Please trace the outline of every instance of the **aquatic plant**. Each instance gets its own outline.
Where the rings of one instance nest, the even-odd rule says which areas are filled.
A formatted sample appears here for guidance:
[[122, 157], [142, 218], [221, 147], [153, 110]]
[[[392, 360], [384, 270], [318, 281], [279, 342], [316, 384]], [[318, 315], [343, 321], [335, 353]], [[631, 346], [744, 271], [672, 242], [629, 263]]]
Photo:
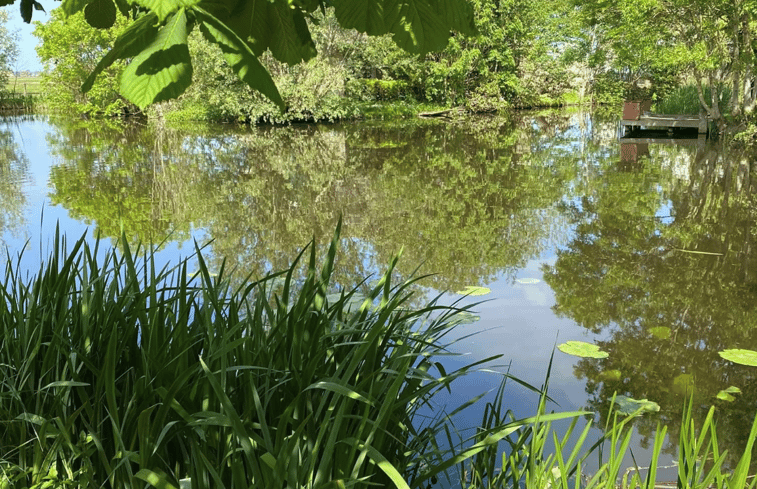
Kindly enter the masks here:
[[[402, 488], [423, 487], [466, 459], [535, 420], [506, 419], [490, 426], [482, 443], [462, 443], [442, 449], [438, 437], [450, 431], [452, 413], [438, 412], [432, 420], [425, 417], [436, 393], [450, 389], [452, 382], [496, 356], [449, 372], [435, 357], [449, 354], [443, 339], [469, 307], [443, 306], [434, 301], [421, 308], [408, 308], [410, 281], [393, 286], [390, 279], [396, 260], [357, 308], [354, 289], [335, 292], [331, 280], [339, 240], [335, 237], [319, 268], [314, 244], [305, 248], [288, 269], [232, 289], [223, 266], [211, 274], [198, 247], [195, 257], [200, 270], [192, 274], [185, 259], [173, 267], [159, 268], [152, 252], [121, 242], [119, 247], [103, 250], [99, 241], [90, 246], [82, 237], [69, 249], [65, 238], [56, 232], [52, 251], [33, 277], [24, 276], [20, 257], [6, 259], [0, 305], [0, 487], [99, 487], [126, 488], [152, 486], [168, 489], [190, 484], [194, 488], [322, 488], [377, 484]], [[559, 414], [546, 417], [559, 420], [571, 414]]]

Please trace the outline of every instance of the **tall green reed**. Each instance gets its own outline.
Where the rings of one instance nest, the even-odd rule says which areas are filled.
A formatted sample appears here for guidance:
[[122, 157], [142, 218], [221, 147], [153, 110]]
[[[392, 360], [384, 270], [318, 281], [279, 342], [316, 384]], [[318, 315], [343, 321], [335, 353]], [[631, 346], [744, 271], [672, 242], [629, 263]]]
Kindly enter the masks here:
[[331, 295], [339, 229], [320, 267], [314, 243], [304, 249], [288, 270], [233, 288], [223, 267], [213, 276], [197, 248], [198, 274], [189, 273], [186, 259], [173, 267], [159, 268], [152, 252], [121, 243], [123, 250], [101, 250], [99, 241], [91, 246], [81, 237], [69, 250], [65, 237], [56, 232], [52, 252], [32, 278], [23, 276], [20, 257], [8, 257], [0, 304], [0, 487], [141, 487], [177, 488], [182, 481], [194, 488], [318, 488], [362, 486], [424, 487], [450, 469], [533, 421], [509, 419], [491, 426], [472, 445], [440, 447], [439, 436], [450, 431], [451, 416], [440, 415], [421, 425], [419, 413], [430, 406], [432, 397], [462, 376], [496, 356], [447, 373], [438, 357], [449, 354], [444, 341], [462, 307], [439, 305], [435, 299], [422, 308], [408, 308], [412, 281], [392, 285], [391, 278], [396, 259], [358, 307], [354, 307], [356, 289]]
[[[492, 447], [480, 456], [472, 457], [461, 464], [461, 487], [480, 489], [486, 488], [593, 489], [643, 488], [648, 489], [675, 487], [682, 489], [752, 489], [757, 487], [757, 477], [749, 472], [753, 467], [752, 456], [757, 435], [757, 415], [754, 421], [744, 450], [734, 467], [726, 467], [727, 452], [718, 448], [714, 407], [710, 408], [702, 426], [697, 427], [691, 415], [695, 404], [690, 400], [683, 409], [683, 420], [678, 442], [675, 480], [661, 483], [658, 479], [660, 456], [666, 441], [667, 427], [658, 424], [648, 466], [638, 467], [630, 447], [634, 420], [643, 414], [643, 407], [625, 416], [617, 411], [608, 413], [607, 423], [598, 439], [592, 443], [588, 440], [594, 422], [590, 419], [581, 430], [577, 430], [579, 418], [574, 416], [568, 428], [559, 430], [553, 427], [554, 420], [537, 416], [536, 420], [504, 439], [506, 443], [503, 451]], [[496, 402], [488, 405], [481, 427], [500, 422], [493, 410]], [[537, 410], [541, 416], [545, 409], [546, 391], [543, 391]], [[589, 457], [597, 456], [593, 473], [586, 470]], [[629, 452], [634, 465], [625, 468], [624, 461]], [[500, 457], [498, 465], [494, 457]]]

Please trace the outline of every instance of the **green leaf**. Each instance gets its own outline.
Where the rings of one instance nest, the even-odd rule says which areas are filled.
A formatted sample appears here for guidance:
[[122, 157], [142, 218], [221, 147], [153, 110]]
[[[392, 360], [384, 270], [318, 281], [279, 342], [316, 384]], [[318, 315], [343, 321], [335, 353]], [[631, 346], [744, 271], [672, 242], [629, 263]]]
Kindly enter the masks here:
[[115, 41], [112, 49], [101, 59], [85, 81], [81, 88], [82, 92], [86, 93], [90, 90], [98, 75], [104, 70], [113, 64], [116, 60], [135, 57], [148, 48], [154, 41], [158, 33], [157, 16], [153, 13], [140, 18], [128, 27]]
[[729, 402], [733, 402], [735, 399], [735, 397], [729, 393], [724, 390], [722, 390], [717, 394], [716, 398], [725, 401]]
[[280, 0], [259, 2], [240, 2], [241, 8], [230, 13], [228, 17], [217, 19], [242, 39], [251, 44], [249, 46], [256, 56], [260, 55], [269, 48], [274, 57], [280, 61], [293, 65], [313, 58], [317, 53], [308, 28], [302, 13], [297, 9], [292, 9], [288, 2]]
[[687, 396], [691, 395], [694, 390], [695, 386], [695, 381], [693, 375], [688, 373], [682, 373], [677, 376], [673, 379], [673, 383], [672, 387], [673, 391], [678, 394]]
[[334, 0], [335, 13], [340, 25], [373, 35], [392, 33], [396, 44], [407, 51], [416, 54], [423, 54], [444, 49], [450, 36], [450, 31], [454, 29], [466, 34], [475, 34], [475, 27], [472, 7], [464, 0], [444, 0], [440, 2], [433, 2], [429, 0]]
[[196, 17], [201, 22], [199, 27], [204, 36], [211, 42], [219, 46], [228, 64], [240, 79], [278, 105], [281, 110], [285, 110], [286, 106], [268, 71], [262, 66], [248, 44], [241, 39], [238, 35], [215, 17], [200, 8], [195, 8]]
[[626, 396], [621, 395], [615, 397], [614, 402], [617, 404], [619, 413], [625, 415], [630, 415], [641, 409], [640, 413], [649, 412], [657, 412], [660, 410], [660, 406], [655, 402], [644, 399], [639, 400]]
[[440, 51], [446, 47], [450, 33], [450, 29], [443, 21], [436, 6], [432, 6], [428, 0], [412, 0], [401, 3], [399, 21], [393, 25], [393, 39], [398, 46], [411, 53], [422, 55], [432, 51]]
[[374, 402], [357, 392], [349, 386], [338, 382], [330, 381], [319, 381], [308, 386], [305, 390], [316, 389], [321, 389], [333, 392], [352, 399], [360, 401], [369, 405], [373, 406]]
[[595, 358], [599, 359], [606, 358], [610, 355], [607, 352], [601, 351], [597, 345], [580, 341], [568, 341], [568, 342], [558, 345], [557, 348], [564, 353], [575, 356], [586, 358]]
[[525, 285], [530, 285], [540, 283], [540, 280], [535, 278], [519, 278], [514, 280], [516, 281], [514, 282]]
[[726, 360], [742, 365], [751, 366], [757, 366], [757, 351], [742, 349], [729, 349], [719, 352], [719, 355]]
[[613, 370], [604, 371], [600, 373], [600, 379], [604, 381], [619, 381], [622, 376], [622, 371], [615, 369]]
[[68, 16], [74, 15], [86, 7], [92, 0], [63, 0], [63, 1], [60, 7], [63, 12]]
[[114, 25], [116, 18], [116, 7], [112, 0], [93, 0], [88, 4], [87, 4], [84, 10], [86, 20], [89, 25], [96, 28], [105, 29], [112, 27]]
[[471, 296], [479, 296], [486, 295], [491, 293], [491, 289], [485, 287], [473, 286], [467, 286], [461, 290], [456, 292], [457, 294]]
[[160, 474], [151, 470], [147, 469], [142, 469], [134, 475], [137, 478], [142, 480], [159, 489], [176, 489], [176, 487], [168, 482], [165, 474]]
[[457, 31], [463, 34], [472, 36], [477, 34], [477, 30], [475, 24], [473, 7], [470, 2], [457, 0], [440, 0], [437, 9], [443, 17], [450, 29]]
[[666, 339], [670, 338], [671, 334], [671, 329], [668, 327], [653, 327], [648, 330], [652, 336], [658, 339]]
[[391, 479], [397, 489], [411, 489], [400, 473], [388, 459], [371, 445], [366, 444], [355, 438], [348, 438], [343, 441], [347, 443], [358, 447], [361, 451], [364, 450], [372, 461]]
[[458, 325], [471, 324], [477, 322], [481, 319], [480, 316], [474, 314], [467, 311], [463, 311], [458, 313], [454, 314], [449, 322], [450, 325]]
[[191, 61], [187, 43], [188, 32], [186, 15], [183, 8], [169, 19], [165, 26], [159, 30], [153, 43], [138, 55], [127, 67], [122, 75], [120, 91], [124, 97], [142, 109], [150, 104], [175, 98], [182, 94], [191, 83], [192, 73]]
[[54, 381], [43, 387], [39, 390], [44, 390], [55, 387], [82, 387], [91, 385], [88, 383], [73, 381], [66, 381], [60, 380], [62, 381]]
[[180, 9], [194, 6], [200, 2], [200, 0], [134, 0], [136, 4], [146, 8], [155, 13], [161, 22]]

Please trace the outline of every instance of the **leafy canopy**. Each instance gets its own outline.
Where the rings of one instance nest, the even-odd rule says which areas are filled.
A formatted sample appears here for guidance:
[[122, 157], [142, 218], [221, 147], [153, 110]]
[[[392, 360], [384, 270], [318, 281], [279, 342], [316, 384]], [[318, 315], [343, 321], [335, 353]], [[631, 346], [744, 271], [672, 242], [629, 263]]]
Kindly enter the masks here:
[[[63, 0], [61, 8], [67, 16], [83, 11], [88, 24], [97, 28], [109, 28], [115, 23], [118, 12], [133, 19], [132, 25], [116, 40], [113, 48], [103, 57], [82, 86], [84, 92], [90, 90], [96, 77], [117, 60], [131, 60], [122, 76], [120, 90], [125, 98], [141, 108], [155, 102], [179, 97], [192, 82], [192, 66], [187, 45], [187, 36], [196, 26], [208, 41], [219, 46], [232, 69], [249, 86], [265, 95], [283, 109], [285, 105], [269, 73], [259, 62], [258, 57], [268, 49], [277, 60], [293, 65], [316, 56], [316, 49], [306, 21], [317, 10], [333, 9], [339, 25], [370, 35], [391, 34], [396, 44], [410, 53], [421, 55], [445, 48], [453, 30], [470, 36], [475, 33], [472, 7], [464, 0], [273, 0], [265, 1], [243, 0]], [[18, 0], [24, 20], [30, 22], [33, 8], [41, 10], [41, 5], [34, 0]], [[13, 4], [14, 0], [0, 0], [0, 6]]]

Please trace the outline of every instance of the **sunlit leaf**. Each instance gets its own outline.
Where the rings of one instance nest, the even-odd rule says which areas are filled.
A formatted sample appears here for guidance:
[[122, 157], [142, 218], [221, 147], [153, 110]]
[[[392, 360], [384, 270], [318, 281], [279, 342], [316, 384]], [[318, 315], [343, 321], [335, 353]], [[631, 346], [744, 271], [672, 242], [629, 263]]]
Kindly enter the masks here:
[[658, 339], [666, 339], [670, 338], [671, 334], [671, 329], [668, 327], [653, 327], [648, 330], [652, 336]]
[[676, 376], [673, 380], [673, 391], [681, 395], [690, 395], [695, 387], [693, 374], [683, 373]]
[[228, 18], [220, 18], [224, 27], [234, 32], [240, 39], [250, 43], [251, 49], [257, 57], [269, 48], [274, 57], [280, 61], [290, 64], [294, 64], [311, 59], [317, 54], [315, 46], [302, 13], [297, 9], [292, 9], [286, 1], [277, 0], [262, 2], [240, 2], [240, 8], [232, 12]]
[[580, 341], [568, 341], [568, 342], [558, 345], [557, 348], [564, 353], [575, 356], [587, 358], [595, 358], [599, 359], [609, 357], [608, 353], [600, 350], [599, 346], [594, 344]]
[[201, 0], [133, 0], [139, 5], [148, 8], [157, 15], [160, 21], [162, 21], [175, 12], [184, 7], [190, 7], [196, 5]]
[[153, 13], [140, 18], [128, 27], [115, 41], [113, 47], [98, 63], [95, 68], [90, 74], [81, 87], [82, 92], [86, 92], [90, 90], [97, 76], [105, 69], [118, 59], [122, 59], [135, 57], [150, 46], [154, 41], [158, 33], [157, 18]]
[[613, 370], [604, 371], [600, 374], [600, 378], [604, 381], [618, 381], [622, 378], [622, 374], [620, 370], [615, 369]]
[[143, 51], [127, 66], [122, 76], [120, 92], [123, 96], [136, 105], [141, 108], [153, 103], [178, 97], [191, 84], [192, 72], [191, 60], [187, 44], [187, 20], [185, 12], [181, 10], [170, 19], [159, 31], [154, 41], [147, 49]]
[[733, 402], [736, 398], [731, 394], [741, 394], [741, 390], [737, 387], [731, 386], [719, 392], [716, 397], [721, 400], [729, 402]]
[[269, 73], [261, 64], [250, 48], [238, 35], [209, 13], [197, 7], [196, 14], [201, 21], [200, 30], [207, 39], [220, 47], [226, 61], [240, 79], [278, 105], [283, 111], [286, 107]]
[[466, 286], [465, 288], [455, 293], [462, 295], [475, 296], [480, 296], [490, 294], [492, 290], [486, 287], [474, 286]]
[[615, 396], [615, 403], [617, 406], [617, 410], [620, 414], [629, 415], [641, 409], [641, 413], [650, 412], [657, 412], [660, 410], [660, 406], [656, 402], [645, 399], [638, 400], [624, 395]]
[[148, 483], [154, 487], [158, 489], [176, 489], [176, 487], [169, 482], [165, 474], [161, 474], [148, 469], [142, 469], [133, 476], [144, 481]]
[[457, 30], [466, 34], [474, 34], [473, 10], [469, 4], [463, 0], [444, 0], [443, 5], [429, 0], [334, 0], [335, 13], [339, 22], [343, 27], [350, 28], [373, 35], [377, 35], [391, 33], [396, 44], [410, 53], [423, 54], [433, 51], [441, 50], [446, 46], [451, 30]]
[[529, 284], [535, 284], [540, 283], [540, 280], [535, 278], [519, 278], [514, 281], [517, 283], [526, 285]]
[[85, 8], [88, 3], [93, 0], [63, 0], [60, 7], [64, 13], [68, 16], [73, 15]]
[[471, 324], [477, 322], [481, 319], [480, 316], [474, 314], [467, 311], [463, 311], [458, 313], [454, 315], [450, 321], [450, 324], [459, 325], [467, 324]]
[[752, 366], [757, 366], [757, 351], [742, 349], [729, 349], [719, 352], [719, 354], [722, 358], [741, 365]]

